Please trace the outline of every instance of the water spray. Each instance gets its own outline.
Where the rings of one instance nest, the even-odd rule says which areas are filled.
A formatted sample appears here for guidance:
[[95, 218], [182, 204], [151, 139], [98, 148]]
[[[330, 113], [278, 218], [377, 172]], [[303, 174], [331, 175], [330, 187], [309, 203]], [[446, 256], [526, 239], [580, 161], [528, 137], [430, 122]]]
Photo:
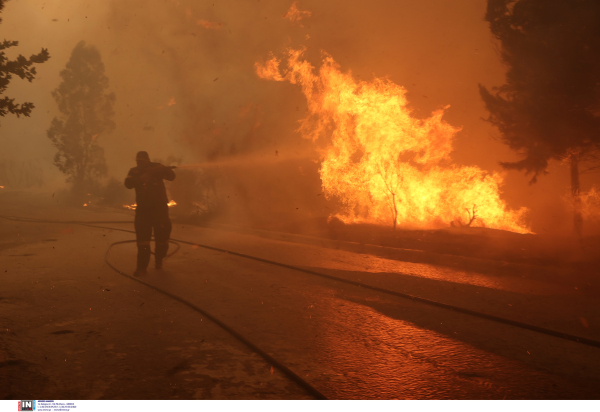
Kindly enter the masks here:
[[268, 165], [280, 163], [291, 160], [315, 159], [315, 154], [298, 154], [282, 156], [276, 150], [275, 156], [261, 155], [246, 156], [206, 162], [184, 164], [175, 166], [168, 166], [173, 169], [194, 169], [201, 168], [205, 169], [225, 167], [249, 167], [259, 164], [264, 165]]

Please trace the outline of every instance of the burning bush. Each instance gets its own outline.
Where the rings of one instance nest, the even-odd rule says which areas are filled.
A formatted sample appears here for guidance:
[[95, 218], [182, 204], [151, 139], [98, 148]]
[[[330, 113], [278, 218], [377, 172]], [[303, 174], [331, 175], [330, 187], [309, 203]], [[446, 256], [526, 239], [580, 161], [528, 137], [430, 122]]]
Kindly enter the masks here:
[[[342, 73], [332, 57], [326, 55], [318, 74], [307, 61], [302, 60], [303, 50], [290, 50], [288, 52], [287, 70], [282, 74], [279, 69], [280, 62], [275, 56], [264, 65], [256, 64], [256, 72], [262, 78], [299, 84], [307, 99], [309, 115], [303, 120], [300, 130], [306, 138], [313, 140], [328, 138], [332, 143], [323, 151], [320, 172], [324, 192], [327, 198], [339, 198], [345, 206], [335, 215], [346, 223], [365, 223], [401, 225], [407, 227], [430, 228], [446, 226], [452, 222], [461, 222], [465, 225], [489, 227], [523, 233], [531, 232], [524, 222], [525, 208], [515, 211], [509, 209], [500, 197], [500, 188], [503, 182], [502, 174], [491, 174], [475, 166], [459, 166], [451, 164], [452, 139], [459, 130], [442, 120], [443, 110], [435, 111], [430, 118], [420, 120], [412, 117], [405, 94], [406, 90], [386, 79], [376, 79], [372, 82], [355, 81], [350, 73]], [[463, 212], [477, 204], [477, 219]]]

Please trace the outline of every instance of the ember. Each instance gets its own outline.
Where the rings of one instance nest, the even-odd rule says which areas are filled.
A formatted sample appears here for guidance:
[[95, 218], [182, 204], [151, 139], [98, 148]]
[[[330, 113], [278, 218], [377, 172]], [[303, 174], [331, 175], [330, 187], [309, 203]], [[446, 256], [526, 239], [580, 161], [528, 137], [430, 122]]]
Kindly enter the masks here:
[[[451, 223], [500, 229], [521, 233], [531, 233], [530, 228], [523, 222], [528, 209], [510, 210], [500, 198], [500, 189], [504, 177], [497, 173], [489, 173], [475, 166], [458, 166], [451, 163], [452, 140], [459, 129], [441, 120], [445, 110], [437, 110], [428, 118], [423, 120], [412, 117], [405, 94], [406, 90], [386, 79], [376, 79], [371, 82], [356, 81], [350, 73], [342, 73], [333, 58], [326, 55], [318, 74], [307, 61], [302, 60], [303, 50], [289, 49], [286, 69], [283, 76], [279, 69], [280, 60], [273, 56], [265, 65], [256, 64], [256, 72], [261, 78], [300, 85], [307, 100], [309, 115], [303, 120], [299, 130], [305, 138], [315, 141], [330, 135], [332, 143], [323, 151], [320, 172], [323, 189], [327, 198], [338, 197], [346, 206], [335, 216], [347, 223], [401, 224], [407, 227], [433, 228], [447, 226]], [[476, 219], [472, 219], [472, 210], [476, 210]]]

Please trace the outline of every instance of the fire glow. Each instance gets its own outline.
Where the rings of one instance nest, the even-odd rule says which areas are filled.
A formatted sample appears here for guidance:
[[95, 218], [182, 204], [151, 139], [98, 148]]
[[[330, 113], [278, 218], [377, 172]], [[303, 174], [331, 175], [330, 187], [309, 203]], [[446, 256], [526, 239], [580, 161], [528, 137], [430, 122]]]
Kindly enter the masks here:
[[576, 204], [570, 193], [563, 198], [567, 203], [571, 211], [574, 211], [578, 207], [582, 215], [583, 219], [590, 221], [600, 221], [600, 190], [594, 185], [589, 191], [581, 193], [579, 196], [579, 205]]
[[452, 141], [459, 129], [441, 120], [445, 110], [436, 110], [429, 118], [421, 120], [412, 117], [406, 97], [406, 89], [386, 79], [375, 78], [372, 82], [355, 81], [350, 73], [342, 73], [332, 57], [325, 55], [322, 65], [317, 74], [311, 64], [302, 59], [303, 50], [289, 49], [287, 55], [287, 70], [280, 71], [280, 60], [273, 56], [263, 65], [256, 63], [256, 72], [260, 78], [276, 81], [287, 81], [300, 86], [307, 100], [308, 116], [302, 120], [299, 130], [304, 137], [315, 141], [330, 135], [332, 143], [323, 151], [320, 172], [323, 190], [327, 198], [338, 197], [345, 206], [336, 216], [346, 223], [367, 223], [418, 228], [433, 228], [446, 227], [450, 224], [495, 228], [521, 233], [531, 233], [524, 221], [527, 209], [510, 210], [500, 198], [500, 188], [503, 183], [502, 175], [485, 171], [476, 166], [459, 166], [451, 164]]
[[[135, 202], [134, 204], [128, 205], [123, 205], [124, 208], [131, 210], [136, 210], [137, 206], [137, 205]], [[177, 203], [173, 200], [172, 200], [167, 203], [168, 208], [169, 207], [173, 207], [177, 205]]]

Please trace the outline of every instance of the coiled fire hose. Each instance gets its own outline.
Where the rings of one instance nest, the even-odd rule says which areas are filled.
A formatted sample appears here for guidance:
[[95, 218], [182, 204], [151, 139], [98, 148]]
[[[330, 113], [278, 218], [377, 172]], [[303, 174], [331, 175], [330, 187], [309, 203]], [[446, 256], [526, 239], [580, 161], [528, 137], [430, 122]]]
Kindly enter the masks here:
[[[151, 284], [138, 277], [132, 276], [120, 270], [110, 263], [108, 258], [111, 250], [114, 246], [131, 243], [136, 243], [136, 240], [117, 241], [110, 244], [105, 254], [105, 263], [113, 270], [119, 274], [141, 284], [186, 306], [199, 313], [220, 327], [260, 356], [268, 363], [282, 372], [284, 375], [297, 384], [313, 397], [320, 400], [327, 400], [328, 398], [291, 370], [231, 327], [207, 311], [182, 298], [167, 291]], [[65, 224], [74, 224], [97, 228], [107, 229], [107, 227], [101, 226], [97, 224], [120, 224], [124, 223], [131, 224], [132, 221], [56, 221], [26, 218], [21, 218], [9, 216], [0, 216], [3, 219], [21, 222], [34, 223]], [[164, 258], [169, 258], [180, 250], [180, 243], [195, 245], [195, 243], [176, 240], [170, 240], [168, 242], [178, 247]], [[128, 229], [108, 228], [109, 229], [131, 233], [136, 233]], [[197, 246], [206, 247], [198, 244]]]

